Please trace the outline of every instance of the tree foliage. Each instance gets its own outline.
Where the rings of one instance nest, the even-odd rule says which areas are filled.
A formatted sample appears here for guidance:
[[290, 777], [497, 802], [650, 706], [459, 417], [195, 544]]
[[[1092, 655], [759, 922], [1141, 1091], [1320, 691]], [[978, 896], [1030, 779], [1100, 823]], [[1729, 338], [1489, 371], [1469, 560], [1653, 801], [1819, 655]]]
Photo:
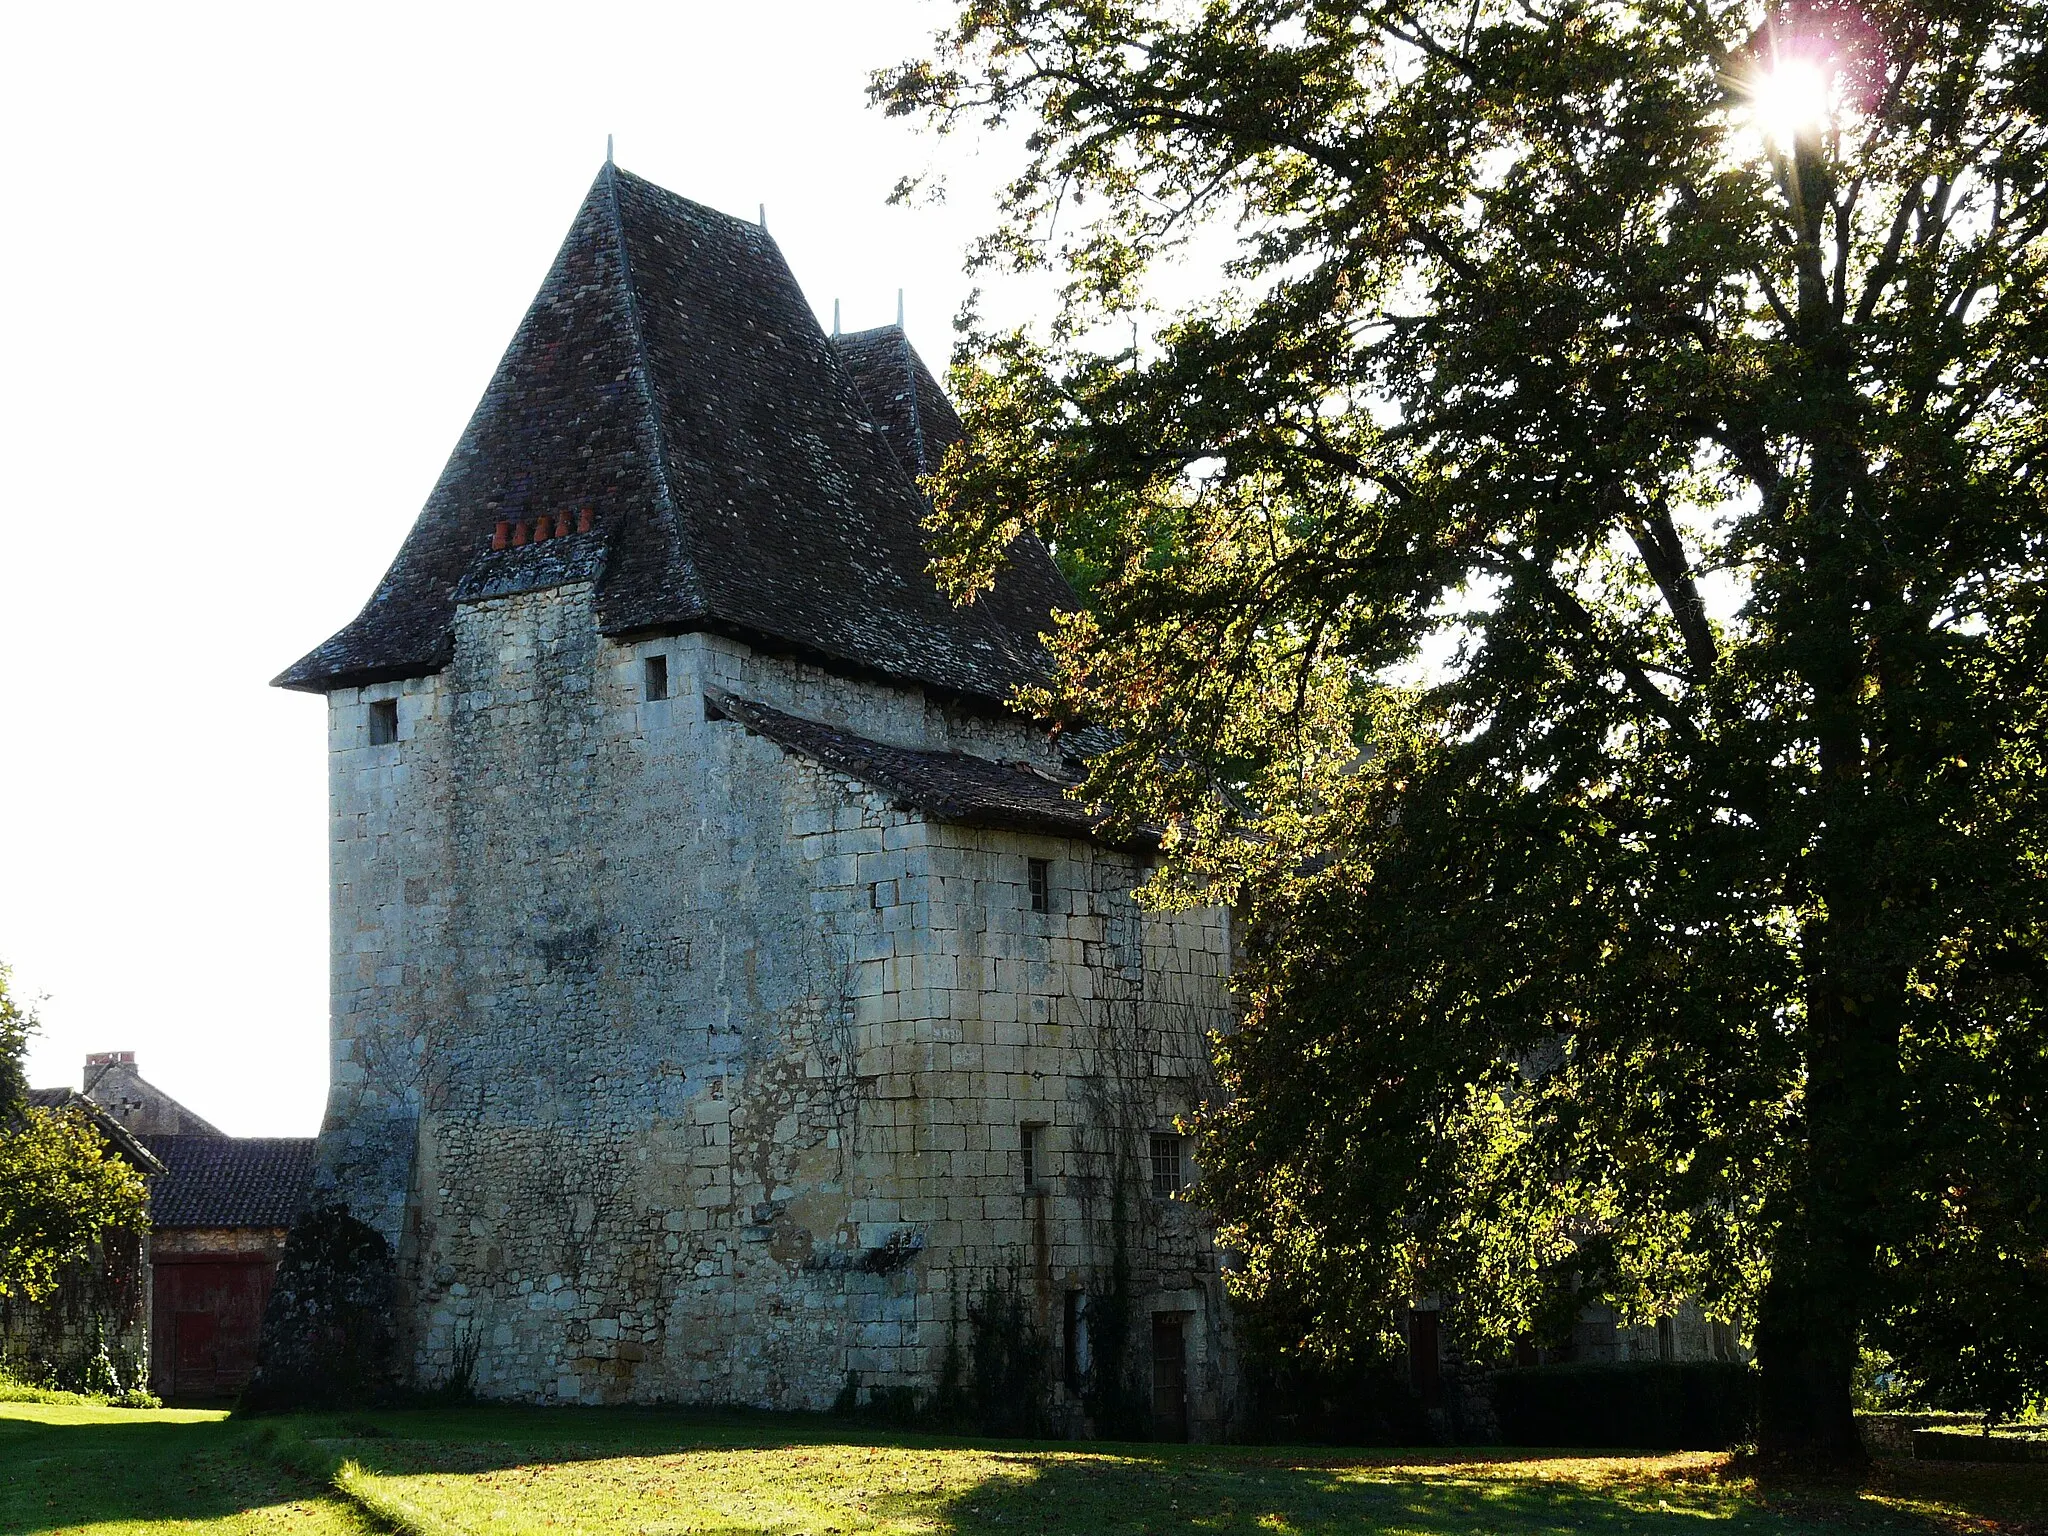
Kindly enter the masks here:
[[6, 969], [0, 966], [0, 1299], [41, 1303], [51, 1299], [74, 1266], [92, 1262], [109, 1230], [140, 1231], [146, 1223], [147, 1188], [140, 1174], [115, 1154], [87, 1117], [76, 1110], [43, 1110], [27, 1104], [23, 1064], [35, 1017], [12, 998]]
[[11, 1122], [25, 1110], [27, 1102], [27, 1085], [24, 1066], [29, 1041], [36, 1027], [34, 1013], [14, 999], [10, 970], [5, 964], [0, 964], [0, 1126]]
[[[1022, 126], [1022, 163], [975, 261], [1056, 276], [1058, 313], [1035, 329], [971, 329], [953, 378], [971, 429], [932, 484], [942, 574], [970, 598], [1022, 527], [1046, 535], [1090, 600], [1062, 623], [1047, 713], [1112, 728], [1088, 788], [1113, 814], [1172, 828], [1162, 899], [1233, 898], [1248, 936], [1243, 1028], [1221, 1045], [1226, 1099], [1207, 1115], [1204, 1192], [1248, 1257], [1244, 1287], [1310, 1322], [1295, 1347], [1328, 1355], [1370, 1348], [1404, 1301], [1445, 1293], [1474, 1348], [1543, 1335], [1595, 1297], [1644, 1318], [1695, 1294], [1757, 1342], [1767, 1444], [1853, 1455], [1848, 1381], [1866, 1336], [1939, 1390], [2008, 1405], [2047, 1386], [2048, 1149], [2044, 966], [2044, 343], [2048, 343], [2048, 18], [2038, 0], [1756, 6], [1715, 0], [971, 0], [927, 57], [876, 76], [877, 100], [940, 128]], [[1191, 261], [1227, 249], [1206, 299], [1161, 319], [1143, 356], [1125, 341], [1166, 260]], [[1773, 102], [1801, 78], [1827, 93], [1824, 114], [1778, 119]]]

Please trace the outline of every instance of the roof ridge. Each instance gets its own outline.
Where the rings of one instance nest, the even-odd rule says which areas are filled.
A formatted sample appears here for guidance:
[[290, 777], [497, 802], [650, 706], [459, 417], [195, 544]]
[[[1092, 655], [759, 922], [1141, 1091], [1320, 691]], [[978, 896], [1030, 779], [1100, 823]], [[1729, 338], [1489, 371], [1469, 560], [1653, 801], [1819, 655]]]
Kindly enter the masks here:
[[668, 514], [668, 538], [671, 569], [687, 588], [686, 599], [700, 614], [710, 608], [692, 554], [684, 550], [682, 519], [669, 462], [667, 438], [654, 392], [653, 369], [626, 241], [618, 194], [618, 170], [609, 156], [600, 174], [604, 180], [630, 343], [633, 350], [633, 366], [644, 407], [644, 425], [651, 441], [655, 480]]
[[895, 328], [899, 334], [906, 392], [908, 396], [911, 432], [915, 454], [916, 470], [912, 480], [928, 471], [928, 459], [922, 423], [922, 415], [918, 398], [916, 371], [917, 362], [905, 328], [899, 320]]

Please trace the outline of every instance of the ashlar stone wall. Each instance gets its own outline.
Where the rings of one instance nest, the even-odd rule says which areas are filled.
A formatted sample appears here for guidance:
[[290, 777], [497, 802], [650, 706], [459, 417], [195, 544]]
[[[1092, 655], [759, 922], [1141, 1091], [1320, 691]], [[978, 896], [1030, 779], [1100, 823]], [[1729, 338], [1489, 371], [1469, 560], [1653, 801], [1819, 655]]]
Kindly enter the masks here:
[[[1227, 1016], [1225, 915], [1147, 913], [1130, 898], [1145, 873], [1132, 856], [1087, 842], [938, 824], [872, 788], [704, 713], [707, 685], [896, 744], [1030, 759], [1046, 749], [1030, 730], [700, 634], [616, 644], [596, 633], [590, 586], [579, 584], [463, 605], [452, 666], [436, 676], [334, 692], [329, 701], [333, 800], [333, 1091], [321, 1142], [320, 1180], [398, 1247], [407, 1369], [422, 1386], [466, 1372], [485, 1395], [541, 1401], [693, 1401], [820, 1409], [847, 1389], [935, 1391], [990, 1285], [1017, 1299], [1055, 1384], [1067, 1380], [1074, 1319], [1114, 1288], [1132, 1315], [1137, 1390], [1150, 1387], [1148, 1314], [1172, 1313], [1183, 1326], [1191, 1432], [1214, 1435], [1230, 1414], [1231, 1341], [1208, 1226], [1185, 1201], [1154, 1193], [1152, 1144], [1206, 1089], [1207, 1037]], [[372, 746], [367, 708], [395, 699], [399, 739]], [[1047, 1407], [1056, 1424], [1087, 1429], [1077, 1395], [1056, 1384]], [[1031, 909], [1029, 859], [1051, 864], [1050, 912]], [[666, 658], [671, 697], [643, 699], [644, 662]], [[1037, 1150], [1029, 1187], [1020, 1145], [1027, 1125]]]

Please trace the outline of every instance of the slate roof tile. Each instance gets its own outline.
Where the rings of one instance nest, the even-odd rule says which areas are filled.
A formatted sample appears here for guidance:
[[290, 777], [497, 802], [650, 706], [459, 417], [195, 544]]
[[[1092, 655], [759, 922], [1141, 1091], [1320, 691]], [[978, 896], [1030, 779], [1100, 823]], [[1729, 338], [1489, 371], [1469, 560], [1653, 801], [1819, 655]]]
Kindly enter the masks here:
[[[609, 635], [708, 629], [996, 704], [1043, 676], [1051, 609], [1073, 600], [1044, 547], [1028, 534], [1016, 543], [997, 589], [964, 608], [949, 603], [929, 576], [921, 520], [928, 508], [911, 475], [956, 421], [930, 375], [903, 344], [909, 387], [897, 387], [891, 337], [832, 346], [766, 230], [691, 202], [608, 165], [600, 173], [448, 465], [392, 565], [358, 618], [279, 677], [279, 685], [315, 691], [437, 671], [450, 660], [457, 599], [595, 576], [600, 626]], [[581, 561], [505, 560], [489, 548], [496, 525], [588, 509], [594, 525]], [[908, 411], [923, 425], [905, 438]]]
[[867, 408], [899, 463], [914, 476], [927, 475], [937, 468], [949, 447], [964, 436], [964, 428], [940, 385], [920, 359], [900, 326], [893, 325], [835, 336], [831, 340]]

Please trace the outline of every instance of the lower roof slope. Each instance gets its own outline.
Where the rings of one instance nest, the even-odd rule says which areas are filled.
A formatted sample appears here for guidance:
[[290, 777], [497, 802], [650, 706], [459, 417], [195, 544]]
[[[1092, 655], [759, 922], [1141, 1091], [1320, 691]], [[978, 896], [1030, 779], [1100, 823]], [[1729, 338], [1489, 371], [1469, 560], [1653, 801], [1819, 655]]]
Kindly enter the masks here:
[[718, 688], [705, 692], [707, 716], [734, 722], [790, 752], [798, 753], [894, 797], [900, 803], [941, 822], [1095, 840], [1149, 850], [1158, 848], [1158, 833], [1149, 828], [1127, 837], [1106, 836], [1097, 817], [1073, 795], [1077, 782], [1053, 777], [1028, 763], [999, 761], [964, 752], [909, 748], [881, 742], [788, 713]]
[[[766, 230], [688, 201], [606, 164], [435, 489], [382, 582], [358, 618], [276, 680], [310, 692], [436, 671], [450, 659], [457, 592], [493, 594], [565, 580], [558, 567], [594, 574], [606, 634], [708, 628], [995, 704], [1045, 675], [1041, 635], [1072, 595], [1036, 538], [1019, 538], [996, 590], [966, 608], [949, 603], [927, 572], [923, 498], [911, 476], [930, 460], [898, 415], [929, 417], [933, 442], [957, 425], [929, 373], [902, 342], [905, 387], [892, 388], [893, 343], [834, 348]], [[492, 559], [498, 525], [566, 514], [577, 525], [591, 511], [575, 562]]]

